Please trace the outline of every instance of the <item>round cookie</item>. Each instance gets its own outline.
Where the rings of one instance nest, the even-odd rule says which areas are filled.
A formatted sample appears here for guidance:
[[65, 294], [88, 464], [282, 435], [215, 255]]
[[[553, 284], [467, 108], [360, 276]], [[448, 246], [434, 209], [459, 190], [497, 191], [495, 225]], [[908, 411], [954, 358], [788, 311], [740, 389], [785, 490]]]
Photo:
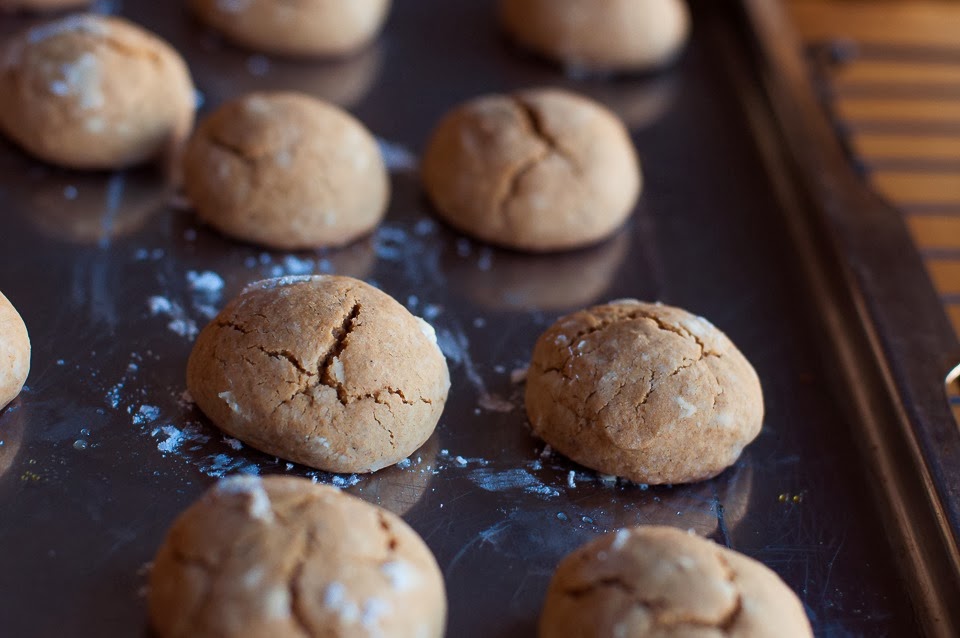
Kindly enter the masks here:
[[283, 250], [305, 249], [344, 245], [372, 231], [385, 215], [390, 190], [389, 177], [375, 138], [352, 116], [332, 105], [299, 93], [253, 93], [225, 104], [198, 126], [183, 155], [184, 190], [202, 219], [225, 234], [248, 242]]
[[535, 89], [508, 95], [489, 95], [467, 102], [446, 115], [433, 133], [420, 166], [424, 185], [440, 216], [455, 228], [484, 241], [524, 251], [541, 252], [571, 249], [594, 244], [611, 235], [628, 218], [639, 196], [641, 180], [638, 160], [626, 129], [616, 116], [604, 107], [584, 97], [557, 89]]
[[737, 461], [744, 447], [760, 433], [764, 408], [760, 381], [751, 365], [724, 334], [707, 321], [678, 308], [632, 300], [620, 300], [574, 313], [558, 320], [537, 340], [528, 374], [525, 399], [527, 414], [535, 434], [571, 459], [593, 469], [644, 484], [688, 483], [712, 478]]
[[303, 638], [384, 636], [418, 638], [441, 638], [446, 623], [446, 598], [443, 579], [433, 555], [415, 531], [394, 514], [333, 489], [300, 478], [240, 476], [223, 480], [177, 518], [156, 555], [150, 579], [149, 616], [158, 638], [299, 636]]
[[608, 533], [577, 549], [562, 561], [550, 584], [539, 625], [539, 638], [627, 636], [641, 638], [675, 636], [759, 638], [812, 638], [813, 633], [803, 607], [794, 592], [771, 570], [757, 561], [692, 534], [670, 527], [647, 526]]
[[14, 12], [15, 11], [35, 12], [58, 11], [56, 10], [70, 9], [90, 5], [93, 0], [0, 0], [0, 11]]
[[284, 277], [253, 284], [229, 303], [200, 334], [188, 361], [187, 385], [197, 405], [224, 432], [258, 449], [282, 458], [330, 472], [371, 472], [396, 463], [411, 454], [430, 437], [443, 410], [450, 384], [447, 367], [432, 328], [385, 293], [356, 279], [334, 276]]
[[20, 392], [29, 374], [31, 347], [27, 330], [21, 317], [15, 308], [4, 295], [0, 292], [0, 410], [6, 407]]
[[236, 44], [262, 52], [292, 56], [342, 56], [357, 51], [374, 39], [379, 32], [389, 12], [390, 0], [301, 0], [295, 2], [277, 2], [273, 0], [190, 0], [190, 6], [199, 19], [219, 31]]
[[107, 170], [124, 168], [177, 152], [188, 135], [193, 123], [195, 107], [194, 87], [182, 57], [164, 41], [122, 18], [94, 15], [74, 15], [27, 30], [8, 43], [0, 54], [0, 130], [29, 153], [48, 162], [75, 169]]
[[683, 0], [499, 0], [500, 21], [505, 31], [518, 43], [536, 53], [578, 70], [638, 72], [662, 67], [676, 58], [689, 38], [690, 20], [688, 8]]

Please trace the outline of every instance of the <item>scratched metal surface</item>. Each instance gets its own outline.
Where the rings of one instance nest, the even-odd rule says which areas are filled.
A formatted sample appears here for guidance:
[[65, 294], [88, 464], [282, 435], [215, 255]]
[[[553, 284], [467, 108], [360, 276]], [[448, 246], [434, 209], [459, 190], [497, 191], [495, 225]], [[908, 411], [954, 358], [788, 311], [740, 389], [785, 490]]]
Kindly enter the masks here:
[[[397, 169], [387, 225], [375, 237], [333, 253], [284, 255], [233, 243], [198, 225], [189, 213], [169, 206], [154, 174], [80, 176], [41, 166], [7, 145], [0, 145], [0, 287], [19, 308], [33, 336], [33, 368], [27, 390], [0, 419], [0, 636], [145, 636], [144, 570], [171, 519], [224, 472], [308, 473], [245, 448], [235, 451], [181, 398], [191, 322], [202, 326], [207, 313], [254, 279], [279, 271], [330, 270], [371, 280], [435, 324], [451, 365], [453, 390], [437, 433], [406, 469], [389, 469], [371, 478], [337, 478], [352, 493], [400, 512], [434, 550], [448, 583], [451, 636], [531, 636], [549, 576], [562, 555], [600, 533], [626, 525], [653, 523], [689, 528], [754, 557], [776, 570], [803, 600], [819, 636], [910, 635], [915, 621], [895, 571], [877, 514], [866, 497], [869, 478], [852, 450], [856, 429], [839, 408], [844, 399], [831, 380], [832, 356], [815, 340], [788, 238], [725, 63], [740, 37], [711, 3], [695, 4], [695, 39], [677, 68], [667, 75], [635, 80], [575, 80], [517, 52], [499, 37], [488, 1], [398, 1], [380, 43], [356, 59], [342, 64], [301, 64], [261, 58], [225, 46], [194, 25], [176, 4], [128, 0], [119, 10], [169, 38], [188, 58], [208, 108], [254, 87], [302, 89], [338, 102], [360, 117], [379, 137], [418, 153], [431, 126], [447, 108], [476, 94], [542, 84], [567, 85], [606, 102], [628, 121], [645, 165], [646, 192], [632, 222], [610, 242], [586, 252], [555, 257], [525, 257], [473, 244], [432, 220], [413, 173]], [[546, 456], [525, 425], [520, 387], [509, 372], [524, 365], [536, 338], [557, 316], [585, 305], [625, 296], [662, 300], [703, 314], [727, 332], [755, 365], [763, 382], [768, 411], [763, 432], [732, 470], [703, 484], [669, 488], [610, 485], [562, 458]], [[188, 273], [209, 271], [223, 277], [224, 289], [190, 290]], [[5, 33], [26, 22], [3, 17]]]

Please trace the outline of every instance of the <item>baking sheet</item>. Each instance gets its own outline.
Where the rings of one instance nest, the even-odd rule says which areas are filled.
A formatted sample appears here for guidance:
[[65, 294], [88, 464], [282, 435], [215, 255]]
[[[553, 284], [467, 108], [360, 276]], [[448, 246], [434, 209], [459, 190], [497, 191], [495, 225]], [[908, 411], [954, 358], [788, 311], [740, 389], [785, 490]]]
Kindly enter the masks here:
[[[855, 452], [857, 431], [831, 372], [838, 362], [811, 328], [816, 319], [794, 263], [792, 246], [728, 66], [731, 59], [745, 60], [732, 19], [709, 3], [695, 3], [694, 41], [676, 69], [664, 75], [628, 80], [574, 79], [516, 50], [499, 36], [489, 1], [411, 0], [396, 3], [382, 39], [370, 50], [345, 64], [288, 62], [233, 49], [193, 23], [178, 4], [129, 1], [108, 5], [165, 36], [187, 56], [207, 110], [246, 90], [299, 89], [337, 102], [358, 116], [384, 142], [395, 190], [386, 222], [375, 235], [341, 251], [281, 254], [231, 242], [205, 228], [165, 194], [149, 170], [90, 176], [45, 167], [6, 145], [0, 147], [0, 288], [17, 305], [31, 333], [34, 349], [29, 388], [0, 419], [0, 636], [147, 635], [143, 589], [148, 563], [171, 519], [220, 476], [242, 471], [314, 476], [402, 514], [434, 550], [446, 579], [450, 601], [449, 636], [531, 636], [550, 574], [563, 555], [601, 532], [644, 522], [690, 528], [772, 566], [802, 598], [818, 635], [910, 635], [916, 625], [877, 512], [866, 497], [872, 479]], [[332, 271], [372, 281], [435, 325], [452, 369], [452, 393], [436, 435], [408, 462], [370, 477], [325, 475], [263, 455], [219, 435], [185, 399], [184, 369], [195, 331], [246, 283], [264, 276]], [[763, 382], [767, 409], [764, 431], [735, 467], [712, 481], [690, 486], [648, 488], [607, 482], [549, 451], [528, 433], [518, 378], [537, 336], [558, 316], [583, 306], [622, 297], [661, 300], [704, 315], [726, 332], [754, 364]], [[644, 165], [644, 196], [630, 224], [606, 244], [571, 255], [531, 257], [482, 246], [435, 222], [416, 181], [415, 161], [433, 124], [449, 107], [478, 94], [541, 85], [568, 86], [604, 101], [628, 121]], [[3, 17], [4, 32], [26, 21]]]

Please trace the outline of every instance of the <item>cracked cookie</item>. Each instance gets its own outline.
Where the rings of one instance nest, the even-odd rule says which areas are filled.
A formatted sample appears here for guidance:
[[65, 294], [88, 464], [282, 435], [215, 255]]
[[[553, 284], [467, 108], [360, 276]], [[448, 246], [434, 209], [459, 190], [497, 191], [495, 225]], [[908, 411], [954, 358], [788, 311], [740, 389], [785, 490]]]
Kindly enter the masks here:
[[593, 469], [644, 484], [686, 483], [712, 478], [737, 461], [744, 447], [760, 433], [764, 408], [760, 382], [752, 366], [728, 338], [708, 321], [678, 308], [629, 300], [620, 300], [574, 313], [558, 320], [537, 340], [528, 374], [525, 400], [527, 413], [535, 434], [571, 459]]
[[441, 638], [446, 622], [446, 597], [442, 575], [432, 554], [419, 535], [397, 516], [333, 489], [301, 478], [240, 476], [222, 480], [176, 519], [158, 552], [151, 573], [148, 601], [151, 623], [159, 638], [197, 637], [240, 638], [287, 636], [306, 638], [381, 636], [420, 638]]
[[21, 317], [13, 305], [4, 295], [0, 292], [0, 411], [18, 396], [29, 374], [31, 347], [27, 330]]
[[235, 43], [251, 49], [280, 55], [329, 57], [346, 55], [361, 49], [374, 39], [379, 32], [388, 14], [391, 0], [299, 0], [295, 2], [278, 2], [272, 0], [191, 0], [189, 4], [196, 16]]
[[462, 104], [442, 119], [426, 148], [421, 167], [423, 183], [439, 215], [453, 227], [484, 241], [515, 249], [533, 252], [567, 250], [594, 244], [612, 235], [625, 221], [635, 206], [641, 187], [640, 165], [627, 131], [614, 114], [601, 105], [577, 94], [555, 89], [533, 89], [509, 95], [487, 95]]
[[351, 115], [332, 105], [303, 94], [279, 92], [250, 94], [225, 104], [200, 124], [187, 146], [183, 161], [184, 189], [200, 217], [218, 230], [240, 240], [283, 250], [295, 250], [344, 245], [372, 231], [385, 215], [390, 189], [388, 174], [374, 137]]
[[0, 53], [0, 131], [29, 153], [45, 161], [73, 169], [100, 170], [120, 169], [155, 159], [174, 158], [191, 130], [195, 109], [195, 94], [189, 72], [181, 56], [164, 41], [122, 18], [94, 15], [75, 15], [29, 29], [7, 43]]
[[327, 471], [348, 473], [371, 472], [396, 463], [411, 454], [430, 437], [443, 410], [450, 384], [448, 370], [431, 325], [411, 314], [390, 296], [361, 281], [339, 276], [304, 276], [268, 280], [252, 284], [228, 304], [200, 334], [188, 361], [187, 385], [197, 405], [225, 433], [269, 454]]
[[647, 71], [667, 65], [677, 57], [688, 39], [690, 28], [689, 12], [684, 0], [499, 0], [499, 16], [502, 27], [512, 39], [522, 46], [540, 55], [561, 63], [573, 70], [638, 72]]
[[813, 633], [801, 603], [791, 589], [771, 570], [755, 560], [690, 533], [669, 527], [645, 526], [606, 534], [579, 548], [564, 559], [553, 576], [540, 618], [539, 638], [631, 637], [636, 638], [682, 636], [709, 638], [737, 637], [742, 638], [812, 638]]

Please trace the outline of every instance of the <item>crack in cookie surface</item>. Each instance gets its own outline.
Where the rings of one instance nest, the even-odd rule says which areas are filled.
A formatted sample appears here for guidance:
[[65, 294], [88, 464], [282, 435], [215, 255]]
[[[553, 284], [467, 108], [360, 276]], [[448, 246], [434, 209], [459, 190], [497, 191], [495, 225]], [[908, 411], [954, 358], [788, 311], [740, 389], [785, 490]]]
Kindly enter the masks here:
[[261, 451], [324, 470], [338, 472], [369, 472], [399, 461], [422, 445], [433, 431], [445, 403], [450, 377], [441, 352], [419, 321], [393, 299], [357, 280], [331, 276], [248, 290], [229, 304], [199, 336], [188, 366], [188, 385], [201, 408], [221, 429]]
[[552, 135], [545, 129], [542, 115], [537, 107], [520, 95], [513, 95], [508, 98], [530, 138], [538, 143], [539, 149], [532, 153], [509, 171], [502, 181], [504, 185], [498, 189], [502, 192], [496, 198], [494, 204], [494, 212], [507, 229], [511, 229], [515, 226], [512, 217], [508, 211], [509, 205], [519, 196], [520, 186], [525, 177], [540, 166], [546, 159], [553, 156], [560, 157], [570, 166], [576, 175], [581, 170], [577, 161], [560, 143], [558, 139]]
[[724, 579], [733, 591], [733, 601], [717, 618], [705, 617], [690, 609], [679, 608], [668, 598], [653, 592], [645, 593], [638, 588], [637, 584], [620, 574], [603, 575], [592, 581], [575, 587], [568, 587], [558, 592], [563, 596], [578, 602], [605, 589], [615, 589], [623, 593], [629, 600], [630, 605], [643, 608], [650, 614], [654, 628], [662, 630], [680, 629], [690, 627], [694, 628], [715, 629], [727, 635], [731, 634], [743, 610], [743, 594], [736, 580], [736, 575], [718, 548], [711, 557], [720, 565], [724, 572]]
[[212, 148], [220, 151], [236, 159], [246, 166], [255, 175], [256, 173], [255, 168], [258, 161], [266, 156], [266, 152], [257, 153], [253, 153], [242, 145], [231, 142], [214, 133], [211, 133], [206, 136], [206, 141]]
[[[347, 341], [358, 321], [360, 316], [361, 304], [355, 301], [350, 311], [346, 313], [340, 325], [334, 325], [331, 330], [335, 341], [326, 354], [318, 368], [317, 377], [321, 383], [335, 390], [341, 403], [347, 405], [349, 398], [343, 380], [338, 378], [333, 369], [334, 362], [339, 361], [338, 357], [343, 354], [347, 346]], [[342, 374], [342, 362], [340, 370]]]
[[[333, 369], [336, 361], [348, 348], [348, 338], [359, 321], [362, 305], [356, 301], [339, 324], [332, 327], [331, 331], [334, 337], [334, 342], [321, 359], [316, 371], [311, 370], [290, 348], [270, 349], [259, 344], [248, 345], [246, 350], [254, 350], [274, 359], [287, 361], [297, 372], [300, 377], [299, 387], [288, 397], [279, 402], [278, 407], [291, 402], [299, 395], [311, 396], [311, 391], [318, 386], [328, 387], [336, 391], [339, 402], [344, 406], [367, 400], [371, 400], [378, 404], [390, 405], [383, 395], [397, 396], [402, 404], [412, 406], [422, 403], [428, 405], [433, 405], [433, 399], [421, 396], [409, 399], [403, 389], [389, 386], [366, 392], [350, 394], [343, 381], [338, 380]], [[244, 335], [259, 334], [259, 330], [249, 328], [242, 323], [232, 320], [216, 320], [214, 326], [233, 330]], [[249, 365], [256, 367], [257, 363], [252, 359], [244, 358]], [[226, 360], [220, 360], [226, 365]]]
[[548, 149], [547, 155], [556, 155], [568, 163], [575, 173], [581, 173], [582, 169], [577, 158], [569, 150], [564, 147], [559, 138], [548, 131], [542, 109], [533, 102], [521, 95], [514, 95], [510, 98], [523, 117], [529, 132]]

